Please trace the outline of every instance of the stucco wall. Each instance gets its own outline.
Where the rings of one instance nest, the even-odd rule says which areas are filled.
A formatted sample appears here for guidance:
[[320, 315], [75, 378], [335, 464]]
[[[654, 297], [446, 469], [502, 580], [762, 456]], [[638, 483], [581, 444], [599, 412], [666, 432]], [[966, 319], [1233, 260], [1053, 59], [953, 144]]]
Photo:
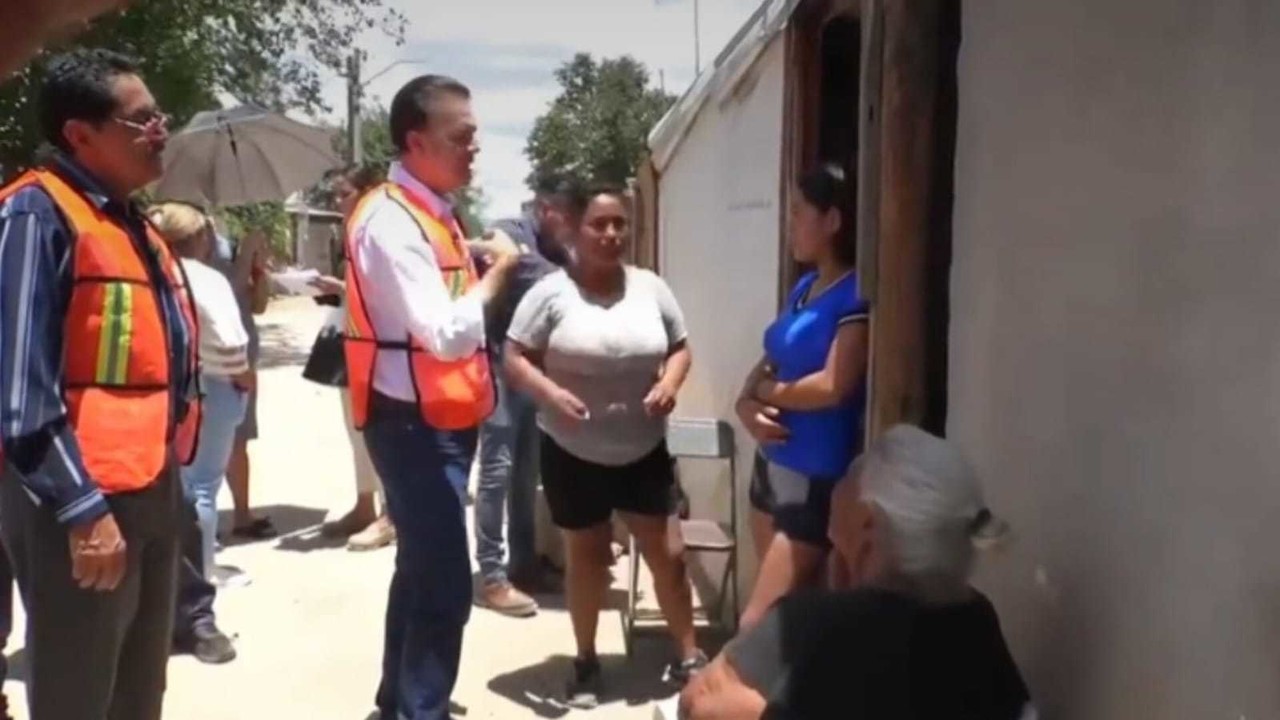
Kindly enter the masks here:
[[1082, 0], [1050, 3], [1021, 0], [972, 0], [965, 4], [961, 62], [952, 309], [949, 428], [985, 474], [991, 503], [1010, 517], [1021, 535], [1003, 556], [988, 559], [980, 582], [991, 591], [1046, 717], [1079, 720], [1280, 718], [1280, 137], [1280, 4], [1272, 0]]
[[[659, 180], [660, 267], [687, 316], [695, 367], [679, 399], [678, 416], [733, 419], [733, 403], [745, 375], [761, 355], [761, 334], [777, 308], [780, 176], [784, 64], [784, 41], [780, 36], [758, 61], [738, 95], [722, 103], [709, 101]], [[682, 479], [696, 512], [701, 517], [723, 517], [728, 506], [727, 471], [711, 462], [682, 465]], [[739, 516], [745, 518], [747, 481], [753, 444], [739, 428]], [[754, 557], [745, 521], [742, 526], [744, 598], [754, 571]]]

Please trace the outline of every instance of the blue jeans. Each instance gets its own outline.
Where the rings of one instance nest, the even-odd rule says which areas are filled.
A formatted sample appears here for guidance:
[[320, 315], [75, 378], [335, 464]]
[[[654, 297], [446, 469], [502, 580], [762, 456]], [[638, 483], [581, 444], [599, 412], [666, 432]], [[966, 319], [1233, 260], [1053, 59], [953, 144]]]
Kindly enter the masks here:
[[216, 599], [216, 588], [210, 579], [213, 568], [206, 565], [203, 543], [203, 531], [199, 524], [199, 517], [194, 503], [184, 497], [184, 504], [179, 515], [179, 546], [180, 554], [177, 577], [177, 590], [173, 629], [174, 644], [188, 644], [194, 641], [199, 631], [216, 629], [216, 620], [213, 607]]
[[244, 417], [247, 405], [247, 394], [233, 385], [228, 378], [207, 375], [202, 378], [203, 397], [201, 422], [196, 457], [190, 465], [181, 468], [182, 483], [187, 500], [194, 505], [200, 526], [203, 569], [206, 577], [210, 576], [214, 567], [214, 552], [217, 530], [217, 496], [224, 482], [228, 462], [234, 445], [237, 429]]
[[373, 465], [382, 481], [387, 510], [397, 530], [395, 567], [389, 589], [381, 681], [375, 701], [384, 718], [391, 720], [449, 720], [449, 699], [457, 679], [464, 628], [471, 613], [471, 574], [465, 522], [465, 492], [477, 442], [476, 429], [452, 432], [433, 429], [422, 423], [417, 406], [374, 395], [364, 437]]
[[[476, 558], [483, 581], [487, 583], [505, 583], [508, 571], [531, 567], [535, 560], [535, 503], [539, 461], [539, 434], [536, 424], [536, 406], [530, 398], [514, 389], [498, 373], [497, 378], [497, 402], [494, 412], [480, 428], [478, 485], [475, 500], [475, 524]], [[503, 563], [504, 546], [503, 531], [504, 509], [507, 515], [510, 546], [508, 564]], [[495, 366], [501, 362], [500, 357], [495, 357]]]

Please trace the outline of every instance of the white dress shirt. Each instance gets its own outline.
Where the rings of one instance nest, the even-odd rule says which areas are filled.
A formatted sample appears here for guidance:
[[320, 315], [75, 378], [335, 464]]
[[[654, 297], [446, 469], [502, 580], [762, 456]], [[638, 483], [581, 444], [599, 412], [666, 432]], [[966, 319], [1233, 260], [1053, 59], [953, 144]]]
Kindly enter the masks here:
[[247, 351], [249, 337], [241, 318], [239, 305], [229, 282], [218, 270], [197, 260], [182, 257], [181, 263], [191, 286], [191, 295], [196, 308], [200, 340], [198, 350], [202, 373], [224, 377], [238, 375], [249, 370]]
[[[370, 201], [353, 223], [354, 258], [361, 277], [364, 302], [377, 337], [385, 341], [402, 341], [412, 336], [431, 354], [445, 361], [467, 358], [485, 345], [484, 304], [475, 289], [456, 300], [452, 299], [441, 274], [434, 252], [414, 218], [400, 205], [384, 197]], [[412, 402], [417, 400], [404, 350], [379, 350], [373, 381], [373, 389], [393, 399]], [[429, 206], [447, 224], [453, 217], [450, 203], [411, 175], [398, 163], [392, 163], [388, 179]]]

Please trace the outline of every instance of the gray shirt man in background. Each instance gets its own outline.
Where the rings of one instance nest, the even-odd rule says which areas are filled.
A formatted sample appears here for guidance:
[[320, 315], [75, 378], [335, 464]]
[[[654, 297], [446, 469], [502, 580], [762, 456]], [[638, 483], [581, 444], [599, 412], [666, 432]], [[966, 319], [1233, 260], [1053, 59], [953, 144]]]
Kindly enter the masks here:
[[[537, 282], [569, 261], [560, 237], [566, 222], [563, 206], [564, 181], [556, 179], [539, 188], [533, 206], [525, 217], [500, 221], [494, 227], [507, 233], [523, 250], [502, 299], [491, 307], [486, 324], [486, 334], [497, 387], [497, 404], [491, 417], [481, 426], [475, 506], [476, 557], [482, 579], [476, 600], [477, 604], [508, 616], [525, 617], [535, 615], [539, 607], [531, 594], [547, 590], [535, 550], [535, 506], [539, 464], [536, 409], [532, 400], [510, 387], [502, 373], [502, 348], [517, 305]], [[503, 512], [508, 513], [509, 547], [504, 563]]]

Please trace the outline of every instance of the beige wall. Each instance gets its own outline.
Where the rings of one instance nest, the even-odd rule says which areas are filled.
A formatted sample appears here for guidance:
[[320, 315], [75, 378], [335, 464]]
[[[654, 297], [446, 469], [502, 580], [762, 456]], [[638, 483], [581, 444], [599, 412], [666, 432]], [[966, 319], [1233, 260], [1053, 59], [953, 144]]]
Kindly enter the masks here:
[[1074, 2], [972, 0], [964, 4], [953, 282], [949, 427], [986, 475], [991, 503], [1012, 518], [1021, 535], [1005, 556], [989, 560], [981, 583], [991, 590], [1046, 717], [1082, 720], [1278, 718], [1280, 711], [1280, 4], [1274, 0], [1078, 0]]
[[[719, 105], [713, 98], [706, 106], [659, 180], [660, 266], [687, 316], [695, 367], [679, 400], [677, 416], [732, 419], [733, 403], [745, 375], [762, 354], [761, 334], [776, 312], [777, 295], [784, 44], [780, 36], [762, 56], [742, 87], [745, 91]], [[691, 497], [694, 512], [702, 517], [723, 517], [728, 506], [727, 471], [707, 463], [682, 465], [682, 480]], [[753, 447], [750, 438], [739, 428], [739, 511], [745, 519], [747, 481]], [[754, 556], [744, 521], [742, 528], [744, 594], [754, 572]]]

